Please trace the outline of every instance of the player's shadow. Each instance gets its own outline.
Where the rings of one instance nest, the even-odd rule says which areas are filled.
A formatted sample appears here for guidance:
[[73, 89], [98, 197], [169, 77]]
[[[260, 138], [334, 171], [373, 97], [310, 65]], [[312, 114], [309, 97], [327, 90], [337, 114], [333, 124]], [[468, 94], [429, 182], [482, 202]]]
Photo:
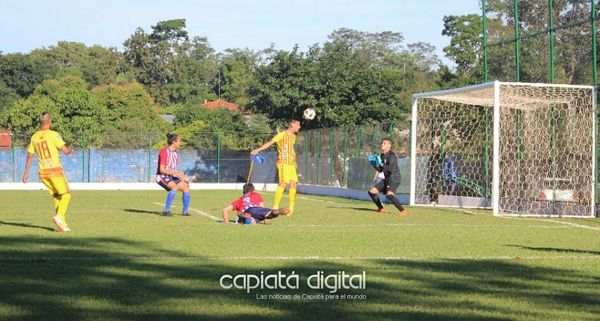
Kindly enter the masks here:
[[27, 223], [20, 223], [12, 222], [0, 221], [0, 225], [6, 225], [19, 227], [35, 229], [40, 229], [48, 231], [53, 232], [56, 230], [54, 229], [49, 227], [36, 225]]
[[161, 216], [161, 212], [157, 211], [151, 211], [147, 210], [135, 209], [128, 208], [123, 210], [126, 212], [133, 213], [145, 214], [149, 214], [154, 215]]
[[346, 209], [360, 211], [364, 211], [375, 212], [376, 208], [377, 207], [370, 207], [372, 208], [366, 207], [362, 207], [344, 206], [327, 206], [327, 208], [336, 209]]
[[561, 253], [576, 253], [583, 254], [600, 255], [600, 251], [586, 250], [575, 249], [567, 248], [542, 247], [534, 247], [518, 245], [509, 244], [508, 247], [512, 247], [529, 250], [538, 251], [550, 252]]

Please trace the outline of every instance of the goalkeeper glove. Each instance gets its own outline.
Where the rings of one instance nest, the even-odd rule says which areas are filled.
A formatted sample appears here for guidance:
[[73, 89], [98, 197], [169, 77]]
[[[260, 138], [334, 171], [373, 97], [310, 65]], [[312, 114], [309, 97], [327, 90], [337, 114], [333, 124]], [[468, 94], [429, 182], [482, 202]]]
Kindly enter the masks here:
[[370, 155], [368, 158], [369, 163], [373, 166], [375, 167], [379, 167], [383, 166], [382, 160], [381, 160], [380, 156], [376, 155]]

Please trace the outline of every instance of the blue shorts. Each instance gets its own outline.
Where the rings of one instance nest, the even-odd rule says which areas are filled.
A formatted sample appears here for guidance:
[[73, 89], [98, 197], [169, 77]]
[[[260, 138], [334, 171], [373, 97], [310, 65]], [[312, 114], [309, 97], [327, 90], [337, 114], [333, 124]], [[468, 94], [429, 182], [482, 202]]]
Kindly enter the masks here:
[[157, 183], [166, 190], [169, 191], [168, 185], [170, 182], [174, 182], [178, 186], [180, 182], [181, 184], [181, 180], [177, 177], [169, 175], [157, 175], [156, 180]]
[[262, 221], [266, 219], [266, 216], [272, 212], [272, 209], [268, 208], [260, 207], [251, 207], [247, 209], [246, 209], [244, 213], [239, 216], [241, 216], [245, 218], [253, 217], [256, 221]]

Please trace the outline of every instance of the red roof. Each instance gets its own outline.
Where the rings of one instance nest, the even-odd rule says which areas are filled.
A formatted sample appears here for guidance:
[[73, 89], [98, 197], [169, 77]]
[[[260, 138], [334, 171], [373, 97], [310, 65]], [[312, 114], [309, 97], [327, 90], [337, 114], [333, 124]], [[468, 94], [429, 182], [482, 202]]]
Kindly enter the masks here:
[[226, 109], [230, 111], [235, 111], [240, 109], [240, 106], [234, 103], [228, 102], [224, 100], [220, 99], [216, 100], [215, 100], [203, 103], [201, 106], [206, 109], [213, 110], [219, 108]]

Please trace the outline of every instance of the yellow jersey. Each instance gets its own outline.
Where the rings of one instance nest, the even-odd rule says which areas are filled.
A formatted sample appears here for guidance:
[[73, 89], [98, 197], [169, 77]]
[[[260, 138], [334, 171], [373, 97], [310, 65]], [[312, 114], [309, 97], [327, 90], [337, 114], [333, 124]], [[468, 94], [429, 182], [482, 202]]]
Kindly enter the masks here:
[[59, 156], [59, 149], [66, 144], [57, 132], [47, 129], [49, 130], [38, 130], [32, 137], [30, 143], [27, 149], [28, 153], [32, 154], [37, 153], [38, 157], [38, 162], [39, 174], [41, 178], [63, 177], [64, 176], [62, 167]]
[[296, 134], [291, 134], [286, 130], [275, 135], [272, 140], [277, 145], [278, 155], [277, 164], [292, 165], [296, 166], [296, 156], [294, 146], [296, 139]]

